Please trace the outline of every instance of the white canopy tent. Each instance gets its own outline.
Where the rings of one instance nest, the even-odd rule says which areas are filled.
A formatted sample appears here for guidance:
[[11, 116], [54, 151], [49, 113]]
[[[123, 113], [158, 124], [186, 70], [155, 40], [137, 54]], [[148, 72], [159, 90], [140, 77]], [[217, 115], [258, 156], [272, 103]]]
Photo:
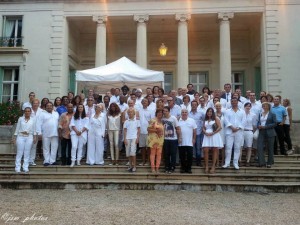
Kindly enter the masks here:
[[152, 87], [155, 85], [162, 87], [164, 84], [164, 73], [161, 71], [156, 71], [145, 69], [134, 63], [126, 57], [123, 57], [118, 60], [104, 66], [98, 67], [96, 68], [79, 71], [76, 72], [76, 93], [81, 92], [83, 89], [84, 92], [91, 89], [98, 94], [104, 94], [112, 88], [120, 88], [124, 85], [127, 85], [130, 89], [135, 88], [141, 88], [145, 92], [146, 87]]

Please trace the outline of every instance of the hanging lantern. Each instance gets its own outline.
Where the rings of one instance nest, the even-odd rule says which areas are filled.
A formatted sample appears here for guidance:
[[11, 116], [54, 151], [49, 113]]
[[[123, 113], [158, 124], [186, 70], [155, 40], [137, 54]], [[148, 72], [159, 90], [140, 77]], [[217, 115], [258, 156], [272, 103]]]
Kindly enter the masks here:
[[165, 43], [162, 43], [159, 49], [159, 52], [161, 56], [166, 56], [168, 48], [163, 44]]

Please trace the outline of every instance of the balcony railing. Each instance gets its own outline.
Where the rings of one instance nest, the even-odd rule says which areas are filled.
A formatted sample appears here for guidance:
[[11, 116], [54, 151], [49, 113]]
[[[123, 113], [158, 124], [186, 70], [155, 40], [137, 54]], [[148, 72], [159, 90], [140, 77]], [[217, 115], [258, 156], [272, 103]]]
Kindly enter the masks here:
[[0, 37], [0, 47], [22, 47], [22, 39], [23, 39], [22, 37], [18, 38], [4, 37]]

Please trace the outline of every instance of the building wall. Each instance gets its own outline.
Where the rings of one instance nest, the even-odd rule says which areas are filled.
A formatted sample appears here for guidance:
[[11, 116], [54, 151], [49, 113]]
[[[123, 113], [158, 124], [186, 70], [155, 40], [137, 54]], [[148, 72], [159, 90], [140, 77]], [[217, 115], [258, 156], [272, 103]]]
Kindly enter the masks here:
[[299, 24], [300, 18], [299, 11], [300, 13], [300, 4], [290, 4], [288, 5], [278, 5], [278, 14], [279, 18], [278, 28], [280, 47], [279, 46], [280, 56], [280, 69], [281, 87], [280, 94], [285, 98], [290, 98], [292, 105], [294, 109], [294, 120], [300, 120], [300, 107], [298, 103], [300, 102], [299, 89], [300, 91], [300, 28]]
[[[7, 65], [20, 65], [20, 89], [19, 93], [21, 102], [27, 100], [29, 91], [35, 91], [39, 98], [46, 96], [52, 98], [65, 94], [68, 88], [69, 76], [69, 69], [83, 69], [93, 67], [95, 58], [95, 32], [87, 34], [78, 33], [78, 27], [74, 27], [68, 19], [73, 17], [79, 19], [88, 17], [91, 21], [93, 15], [122, 16], [133, 17], [134, 14], [148, 14], [152, 16], [166, 15], [173, 16], [177, 13], [189, 13], [193, 15], [200, 14], [215, 14], [217, 24], [217, 12], [233, 12], [237, 14], [261, 13], [261, 18], [254, 17], [257, 25], [248, 30], [231, 30], [232, 56], [232, 70], [245, 70], [245, 89], [253, 89], [255, 83], [253, 77], [255, 72], [254, 68], [261, 66], [262, 74], [262, 89], [274, 94], [280, 94], [291, 99], [294, 106], [294, 119], [300, 120], [300, 107], [296, 104], [300, 99], [296, 92], [300, 85], [298, 72], [300, 68], [299, 60], [300, 56], [299, 46], [300, 34], [299, 19], [300, 3], [296, 0], [238, 0], [225, 1], [221, 0], [201, 1], [123, 1], [110, 1], [106, 4], [95, 1], [86, 1], [82, 3], [78, 1], [59, 1], [55, 3], [44, 1], [40, 2], [32, 1], [16, 1], [12, 4], [6, 3], [0, 3], [0, 15], [1, 19], [6, 15], [23, 15], [23, 25], [24, 47], [29, 53], [4, 54], [0, 48], [0, 66]], [[189, 36], [189, 71], [206, 70], [210, 72], [209, 84], [211, 88], [219, 88], [219, 36], [218, 31], [211, 31], [198, 31]], [[161, 37], [151, 29], [148, 34], [148, 65], [149, 69], [172, 70], [176, 75], [177, 53], [177, 30], [167, 34], [169, 50], [169, 57], [164, 60], [157, 61], [158, 56], [156, 43]], [[135, 61], [136, 41], [136, 33], [113, 33], [107, 37], [107, 63], [125, 55]], [[189, 25], [190, 35], [194, 25]], [[176, 83], [176, 77], [174, 77], [174, 88]], [[133, 28], [131, 23], [129, 28]]]

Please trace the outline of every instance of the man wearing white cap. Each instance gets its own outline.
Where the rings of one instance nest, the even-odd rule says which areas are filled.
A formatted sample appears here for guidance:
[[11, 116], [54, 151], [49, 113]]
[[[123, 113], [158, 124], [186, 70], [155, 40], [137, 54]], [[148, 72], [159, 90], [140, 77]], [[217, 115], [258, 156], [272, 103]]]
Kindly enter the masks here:
[[143, 98], [142, 97], [142, 90], [141, 89], [137, 89], [135, 93], [136, 95], [136, 104], [142, 105], [141, 104]]

